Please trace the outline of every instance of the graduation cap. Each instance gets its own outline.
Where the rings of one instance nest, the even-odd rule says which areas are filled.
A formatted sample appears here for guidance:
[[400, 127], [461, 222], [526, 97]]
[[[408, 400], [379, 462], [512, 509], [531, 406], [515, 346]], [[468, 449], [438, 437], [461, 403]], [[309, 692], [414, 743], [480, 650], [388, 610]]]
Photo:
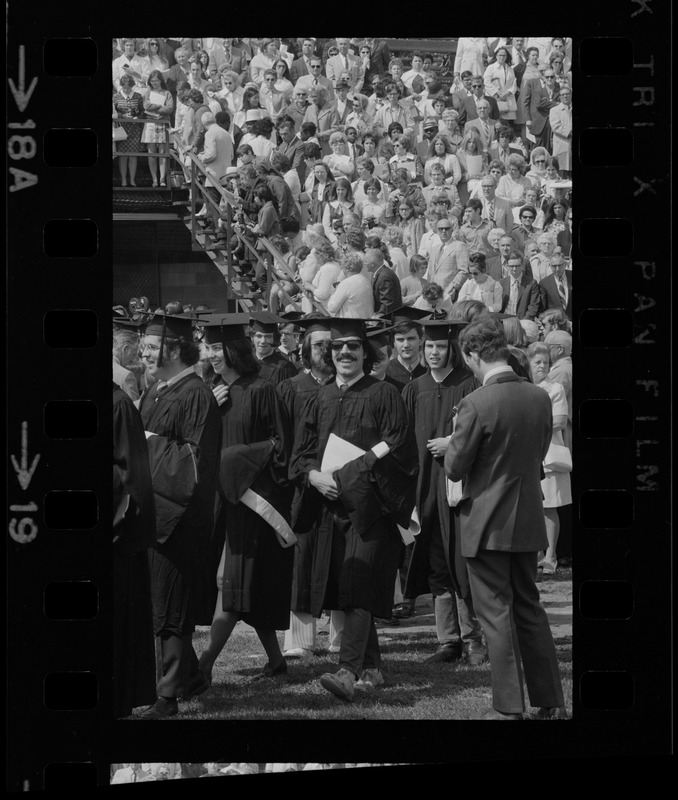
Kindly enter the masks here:
[[332, 340], [340, 338], [353, 337], [364, 339], [366, 338], [366, 320], [353, 318], [340, 318], [332, 317], [327, 319]]
[[388, 318], [385, 316], [378, 319], [366, 320], [367, 338], [378, 347], [382, 347], [388, 345], [392, 345], [392, 327]]
[[113, 315], [113, 330], [128, 330], [136, 332], [140, 334], [141, 332], [141, 328], [145, 323], [144, 319], [140, 317], [135, 319], [133, 318]]
[[279, 315], [282, 317], [283, 322], [280, 323], [281, 327], [290, 324], [290, 323], [294, 325], [296, 330], [299, 331], [299, 321], [304, 315], [304, 313], [300, 311], [289, 311]]
[[249, 341], [245, 329], [250, 321], [250, 315], [247, 313], [233, 313], [231, 314], [212, 314], [206, 319], [200, 321], [200, 325], [204, 332], [204, 337], [203, 341], [207, 344], [220, 344], [224, 346], [227, 341]]
[[382, 315], [381, 319], [388, 320], [391, 326], [395, 327], [402, 324], [410, 324], [415, 323], [420, 325], [422, 320], [431, 317], [431, 311], [422, 309], [415, 308], [411, 306], [403, 306]]
[[168, 339], [177, 340], [181, 338], [192, 341], [192, 328], [193, 318], [189, 316], [181, 314], [168, 314], [162, 311], [155, 311], [146, 322], [144, 331], [145, 335], [149, 335], [160, 336], [161, 340], [160, 345], [160, 349], [157, 361], [157, 366], [162, 368], [163, 362], [163, 353], [165, 341]]
[[285, 319], [270, 312], [253, 312], [250, 316], [250, 327], [253, 332], [269, 333], [278, 334], [278, 324], [287, 322]]
[[424, 330], [424, 338], [433, 341], [440, 341], [444, 339], [450, 341], [458, 338], [459, 333], [462, 328], [466, 327], [469, 323], [463, 320], [445, 319], [438, 320], [434, 319], [428, 319], [421, 323]]
[[[331, 318], [316, 312], [312, 312], [308, 314], [302, 315], [295, 321], [295, 325], [300, 328], [302, 337], [307, 335], [315, 331], [329, 332], [330, 328]], [[288, 312], [296, 314], [297, 312]]]

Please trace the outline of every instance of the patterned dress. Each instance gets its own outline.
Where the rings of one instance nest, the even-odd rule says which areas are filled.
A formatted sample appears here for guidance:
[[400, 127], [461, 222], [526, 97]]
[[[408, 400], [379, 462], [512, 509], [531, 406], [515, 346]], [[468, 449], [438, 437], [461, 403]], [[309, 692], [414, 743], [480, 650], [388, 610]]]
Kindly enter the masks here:
[[113, 105], [119, 116], [118, 122], [122, 125], [127, 134], [127, 139], [116, 142], [116, 152], [122, 154], [138, 152], [142, 151], [141, 135], [142, 131], [142, 127], [139, 123], [133, 122], [125, 122], [123, 118], [127, 115], [134, 117], [140, 117], [143, 113], [143, 96], [134, 90], [129, 96], [125, 94], [120, 90], [113, 95]]

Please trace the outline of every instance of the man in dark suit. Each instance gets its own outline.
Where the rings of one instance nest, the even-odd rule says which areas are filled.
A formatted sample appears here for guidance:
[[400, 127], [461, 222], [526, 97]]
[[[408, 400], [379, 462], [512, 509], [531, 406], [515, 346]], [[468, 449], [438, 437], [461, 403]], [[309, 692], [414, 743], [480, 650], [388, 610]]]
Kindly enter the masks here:
[[299, 58], [294, 60], [290, 68], [290, 79], [294, 85], [300, 77], [310, 74], [309, 60], [315, 53], [315, 40], [307, 38], [302, 41], [302, 54]]
[[572, 320], [572, 271], [566, 269], [566, 262], [561, 252], [555, 250], [550, 259], [550, 267], [552, 274], [545, 277], [539, 284], [540, 297], [542, 310], [553, 309], [562, 309], [570, 320]]
[[277, 128], [281, 141], [277, 148], [278, 151], [289, 159], [291, 167], [297, 171], [302, 185], [305, 179], [306, 173], [306, 168], [304, 152], [304, 144], [296, 133], [293, 120], [284, 118], [280, 122]]
[[524, 712], [523, 669], [531, 705], [538, 708], [537, 717], [544, 719], [566, 718], [557, 656], [546, 613], [540, 604], [536, 580], [538, 552], [547, 542], [541, 485], [542, 465], [550, 444], [552, 431], [551, 403], [547, 393], [516, 375], [508, 365], [508, 345], [501, 321], [485, 316], [465, 327], [458, 338], [465, 362], [483, 386], [460, 400], [453, 434], [445, 456], [445, 472], [452, 481], [464, 480], [460, 512], [461, 555], [465, 556], [476, 615], [487, 639], [493, 688], [492, 706], [482, 719], [521, 720]]
[[382, 75], [388, 72], [388, 68], [391, 57], [390, 51], [386, 42], [373, 38], [367, 38], [362, 42], [360, 42], [360, 47], [366, 46], [370, 48], [370, 52], [369, 73], [376, 74]]
[[387, 314], [402, 307], [402, 295], [400, 283], [397, 275], [386, 263], [380, 250], [369, 248], [364, 259], [364, 271], [371, 274], [374, 303], [375, 314]]
[[501, 312], [516, 316], [520, 319], [527, 319], [534, 320], [539, 311], [541, 298], [539, 287], [536, 281], [524, 274], [524, 258], [519, 252], [514, 250], [509, 255], [508, 264], [509, 276], [498, 281], [502, 288], [502, 303]]
[[463, 130], [467, 121], [478, 119], [479, 116], [477, 108], [477, 104], [482, 100], [486, 100], [489, 104], [490, 108], [489, 117], [491, 121], [498, 122], [500, 115], [499, 109], [495, 98], [484, 94], [484, 82], [482, 76], [472, 76], [471, 83], [472, 95], [463, 98], [459, 110], [459, 124]]
[[527, 132], [533, 135], [536, 140], [535, 146], [543, 146], [551, 153], [551, 142], [552, 134], [549, 119], [549, 110], [559, 104], [559, 85], [555, 80], [555, 74], [552, 68], [545, 68], [543, 78], [533, 79], [526, 81], [521, 92], [520, 99]]

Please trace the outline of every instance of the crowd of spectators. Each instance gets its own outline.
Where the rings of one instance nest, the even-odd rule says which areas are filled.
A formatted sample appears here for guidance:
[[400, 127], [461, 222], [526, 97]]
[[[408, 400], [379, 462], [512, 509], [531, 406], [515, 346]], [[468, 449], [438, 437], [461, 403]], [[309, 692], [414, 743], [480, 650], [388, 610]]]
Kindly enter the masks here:
[[407, 766], [403, 763], [289, 763], [225, 763], [221, 762], [185, 763], [157, 762], [153, 763], [134, 763], [110, 764], [110, 781], [111, 785], [132, 783], [210, 777], [220, 777], [230, 775], [257, 774], [266, 774], [352, 768]]

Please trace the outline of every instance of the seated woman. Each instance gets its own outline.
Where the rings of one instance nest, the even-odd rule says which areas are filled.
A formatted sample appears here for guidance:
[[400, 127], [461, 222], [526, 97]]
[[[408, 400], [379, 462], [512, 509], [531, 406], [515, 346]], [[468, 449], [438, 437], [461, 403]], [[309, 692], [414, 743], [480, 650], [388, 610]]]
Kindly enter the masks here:
[[551, 200], [546, 208], [544, 215], [544, 220], [543, 231], [553, 233], [557, 236], [564, 231], [570, 232], [570, 226], [567, 217], [569, 206], [565, 200]]
[[307, 181], [306, 187], [310, 198], [309, 213], [309, 219], [314, 223], [322, 223], [324, 213], [326, 204], [330, 202], [330, 194], [335, 181], [332, 173], [326, 163], [322, 161], [317, 161], [313, 167], [313, 175], [310, 188]]
[[358, 204], [357, 209], [361, 216], [362, 223], [371, 222], [375, 225], [382, 221], [385, 215], [386, 205], [381, 199], [382, 193], [382, 183], [376, 178], [371, 178], [363, 184], [363, 189], [366, 199], [362, 202]]
[[557, 157], [553, 156], [547, 159], [545, 167], [546, 167], [545, 174], [543, 181], [543, 188], [544, 194], [551, 198], [556, 199], [556, 189], [554, 186], [555, 183], [560, 181], [561, 177], [559, 173], [560, 165]]
[[496, 191], [496, 196], [502, 199], [509, 201], [513, 209], [520, 209], [525, 203], [525, 191], [532, 186], [531, 181], [523, 175], [527, 167], [524, 157], [513, 152], [508, 158], [506, 162], [506, 173], [499, 178]]
[[394, 154], [389, 160], [389, 166], [392, 177], [398, 169], [405, 169], [410, 177], [410, 181], [423, 181], [424, 167], [418, 155], [409, 152], [411, 145], [411, 139], [403, 134], [398, 134], [392, 138], [392, 142], [394, 150]]
[[430, 282], [422, 291], [421, 296], [413, 302], [412, 307], [428, 311], [431, 315], [431, 319], [447, 319], [453, 307], [452, 301], [449, 297], [445, 297], [443, 287], [436, 283]]
[[428, 185], [431, 181], [431, 167], [435, 164], [440, 164], [443, 168], [444, 179], [446, 183], [451, 183], [457, 186], [462, 178], [460, 162], [454, 153], [450, 142], [445, 135], [437, 134], [431, 141], [429, 148], [429, 153], [425, 164], [424, 175], [424, 183]]
[[332, 152], [324, 157], [323, 160], [336, 177], [343, 176], [351, 181], [355, 171], [355, 166], [347, 151], [347, 141], [344, 132], [334, 131], [329, 138], [329, 144]]
[[269, 117], [264, 117], [255, 121], [252, 125], [252, 138], [247, 141], [253, 151], [255, 158], [257, 164], [270, 159], [272, 152], [276, 149], [274, 144], [271, 140], [271, 135], [274, 129], [273, 121]]
[[277, 78], [277, 72], [271, 68], [265, 71], [259, 96], [259, 100], [262, 107], [273, 122], [274, 125], [283, 113], [290, 101], [289, 96], [282, 92], [276, 90], [275, 85]]
[[[167, 142], [169, 122], [173, 108], [173, 99], [167, 88], [161, 71], [153, 69], [148, 78], [148, 87], [143, 96], [143, 106], [145, 111], [151, 114], [157, 114], [162, 122], [148, 122], [143, 127], [141, 141], [148, 145], [148, 150], [151, 154], [168, 152], [168, 146]], [[153, 187], [158, 186], [158, 162], [159, 160], [160, 186], [166, 187], [167, 158], [158, 158], [152, 156], [148, 159]]]
[[236, 115], [242, 108], [244, 91], [240, 84], [240, 75], [229, 69], [228, 65], [224, 65], [220, 72], [222, 89], [216, 95], [225, 103], [233, 121]]
[[386, 182], [390, 176], [390, 171], [388, 161], [385, 157], [378, 155], [377, 150], [379, 139], [374, 133], [368, 133], [363, 136], [364, 156], [370, 158], [374, 165], [374, 177]]
[[243, 130], [245, 129], [249, 111], [259, 111], [256, 115], [250, 114], [250, 120], [261, 118], [262, 111], [259, 99], [260, 89], [250, 86], [244, 89], [242, 97], [242, 102], [239, 110], [237, 110], [233, 119], [233, 124]]
[[533, 206], [536, 209], [537, 213], [533, 226], [538, 232], [542, 232], [544, 221], [544, 208], [547, 202], [542, 194], [540, 189], [534, 182], [530, 181], [531, 185], [525, 188], [525, 205]]
[[464, 282], [459, 291], [457, 301], [468, 300], [477, 300], [483, 303], [490, 312], [501, 312], [502, 298], [502, 288], [499, 282], [486, 274], [486, 259], [483, 253], [475, 252], [470, 255], [468, 269], [470, 278]]
[[429, 283], [423, 276], [428, 268], [428, 258], [418, 254], [414, 254], [409, 261], [409, 274], [400, 280], [403, 306], [411, 305], [421, 297], [423, 291]]
[[539, 185], [539, 188], [542, 189], [546, 178], [546, 162], [551, 157], [546, 148], [539, 146], [533, 149], [530, 154], [530, 159], [529, 168], [526, 173], [526, 177]]
[[322, 221], [326, 236], [332, 244], [336, 244], [337, 237], [334, 230], [333, 222], [335, 219], [341, 221], [343, 226], [343, 218], [345, 213], [354, 209], [355, 205], [353, 200], [350, 182], [345, 177], [338, 177], [334, 183], [330, 192], [329, 199], [324, 208]]
[[[373, 177], [375, 168], [372, 160], [369, 156], [363, 155], [356, 160], [356, 170], [358, 175], [358, 179], [352, 183], [353, 198], [357, 205], [367, 200], [364, 188], [365, 183]], [[382, 187], [379, 199], [385, 203], [388, 198], [388, 186], [386, 182], [382, 180], [381, 185]]]
[[398, 208], [395, 224], [399, 227], [402, 232], [403, 242], [403, 249], [407, 257], [410, 258], [418, 252], [419, 246], [425, 227], [425, 223], [422, 217], [416, 216], [413, 204], [409, 198], [405, 198], [401, 202]]
[[447, 139], [451, 148], [451, 153], [456, 154], [460, 146], [463, 139], [463, 135], [458, 121], [459, 115], [455, 108], [447, 107], [443, 110], [442, 117], [442, 124], [439, 122], [439, 133]]
[[470, 130], [464, 136], [460, 147], [457, 153], [462, 173], [461, 179], [458, 185], [458, 189], [462, 205], [465, 205], [470, 198], [471, 194], [479, 185], [483, 176], [486, 172], [486, 161], [484, 156], [482, 143], [479, 136], [475, 130]]
[[354, 93], [351, 101], [352, 105], [352, 110], [346, 118], [345, 127], [354, 127], [357, 132], [357, 141], [361, 144], [365, 134], [372, 133], [374, 126], [374, 118], [368, 114], [368, 108], [369, 100], [366, 95], [358, 93]]
[[276, 80], [274, 84], [274, 88], [276, 92], [281, 93], [287, 98], [292, 98], [294, 89], [294, 85], [292, 81], [288, 64], [283, 57], [275, 60], [274, 69], [276, 76]]
[[335, 288], [334, 284], [338, 282], [341, 271], [341, 267], [337, 260], [337, 255], [335, 249], [329, 241], [319, 242], [315, 249], [316, 259], [318, 267], [311, 281], [303, 281], [302, 286], [305, 296], [302, 300], [301, 308], [306, 314], [312, 311], [314, 307], [311, 299], [325, 307]]

